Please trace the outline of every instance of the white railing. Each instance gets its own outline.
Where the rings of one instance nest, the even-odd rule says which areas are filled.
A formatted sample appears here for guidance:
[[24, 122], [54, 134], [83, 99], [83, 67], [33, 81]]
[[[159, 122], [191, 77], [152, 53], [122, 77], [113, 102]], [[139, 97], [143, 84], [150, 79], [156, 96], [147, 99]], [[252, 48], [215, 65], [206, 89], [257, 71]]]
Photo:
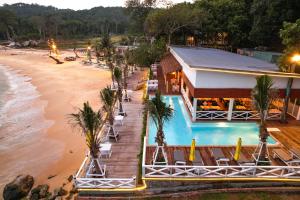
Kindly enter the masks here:
[[160, 178], [170, 178], [174, 177], [181, 178], [188, 177], [223, 178], [239, 178], [243, 177], [252, 178], [283, 178], [296, 179], [300, 178], [300, 166], [198, 166], [184, 165], [186, 166], [178, 165], [167, 165], [163, 166], [153, 165], [143, 165], [144, 171], [145, 172], [144, 177], [153, 178], [155, 177]]
[[187, 95], [183, 89], [182, 91], [182, 95], [184, 98], [186, 104], [190, 112], [193, 113], [193, 107]]
[[90, 165], [90, 160], [88, 156], [86, 156], [80, 168], [76, 174], [74, 178], [74, 181], [76, 188], [103, 188], [107, 189], [120, 188], [132, 188], [136, 187], [136, 177], [128, 178], [91, 178], [87, 178], [86, 175], [87, 170], [89, 165]]
[[245, 120], [254, 119], [260, 119], [259, 113], [256, 111], [233, 111], [232, 114], [232, 119], [237, 119], [235, 120], [241, 119]]
[[277, 112], [275, 113], [268, 113], [267, 119], [270, 120], [277, 120], [281, 118], [281, 112]]
[[145, 136], [144, 145], [142, 167], [142, 173], [143, 177], [148, 178], [211, 178], [263, 178], [300, 179], [300, 166], [267, 166], [245, 165], [239, 165], [235, 166], [231, 165], [221, 166], [204, 166], [182, 165], [146, 165], [146, 144], [147, 140]]
[[206, 119], [210, 120], [217, 119], [227, 119], [228, 111], [197, 111], [196, 113], [196, 117], [197, 121], [199, 119]]
[[87, 178], [77, 178], [73, 181], [75, 181], [76, 188], [104, 188], [108, 189], [117, 188], [134, 188], [136, 185], [136, 178], [134, 177], [130, 178]]

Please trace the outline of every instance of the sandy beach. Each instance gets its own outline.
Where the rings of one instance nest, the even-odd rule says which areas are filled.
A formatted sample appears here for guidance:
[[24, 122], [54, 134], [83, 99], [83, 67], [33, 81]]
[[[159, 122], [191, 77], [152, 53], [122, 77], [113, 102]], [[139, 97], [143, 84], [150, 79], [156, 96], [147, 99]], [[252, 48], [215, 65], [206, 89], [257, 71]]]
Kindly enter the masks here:
[[[84, 137], [76, 130], [72, 129], [68, 123], [68, 119], [67, 115], [73, 112], [86, 101], [89, 101], [94, 109], [100, 109], [99, 91], [111, 82], [110, 72], [105, 70], [97, 69], [91, 66], [84, 66], [79, 61], [67, 62], [61, 65], [56, 65], [47, 55], [48, 51], [38, 50], [10, 50], [0, 52], [0, 63], [13, 73], [29, 79], [24, 81], [32, 84], [39, 95], [31, 101], [30, 105], [25, 105], [21, 107], [12, 105], [8, 114], [24, 113], [28, 109], [40, 109], [31, 116], [29, 116], [30, 121], [21, 121], [14, 124], [14, 127], [8, 126], [0, 129], [0, 135], [11, 134], [16, 133], [21, 134], [28, 129], [32, 127], [40, 127], [28, 135], [25, 134], [13, 140], [9, 144], [0, 139], [0, 145], [1, 149], [0, 156], [0, 171], [1, 171], [0, 188], [1, 194], [5, 184], [13, 179], [19, 174], [29, 174], [35, 177], [35, 185], [42, 184], [49, 184], [52, 190], [56, 187], [60, 186], [64, 183], [68, 183], [67, 178], [76, 172], [84, 158], [84, 156], [87, 150]], [[64, 57], [69, 52], [62, 52]]]

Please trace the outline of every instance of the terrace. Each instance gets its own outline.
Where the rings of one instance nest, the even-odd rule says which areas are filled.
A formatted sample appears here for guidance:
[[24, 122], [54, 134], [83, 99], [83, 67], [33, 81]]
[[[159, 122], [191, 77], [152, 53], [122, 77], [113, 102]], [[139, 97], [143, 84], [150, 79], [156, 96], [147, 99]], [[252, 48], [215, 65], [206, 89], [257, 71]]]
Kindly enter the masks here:
[[[153, 165], [153, 156], [156, 146], [148, 144], [148, 140], [146, 137], [144, 141], [143, 168], [143, 177], [147, 180], [176, 180], [180, 181], [185, 180], [241, 180], [242, 177], [249, 181], [253, 180], [298, 181], [300, 177], [300, 167], [299, 163], [295, 163], [295, 165], [286, 165], [281, 159], [273, 157], [274, 151], [280, 149], [287, 152], [292, 149], [300, 153], [300, 137], [299, 135], [300, 127], [299, 123], [295, 120], [290, 119], [289, 125], [282, 125], [281, 123], [273, 121], [268, 123], [269, 127], [276, 127], [281, 130], [269, 133], [279, 142], [275, 145], [268, 145], [269, 157], [270, 162], [269, 165], [240, 165], [232, 159], [232, 153], [235, 149], [235, 146], [196, 146], [196, 149], [201, 155], [204, 165], [194, 165], [189, 160], [190, 146], [174, 146], [170, 145], [165, 147], [165, 152], [167, 156], [168, 164], [166, 165]], [[211, 148], [219, 148], [228, 159], [229, 160], [228, 165], [218, 165], [214, 156], [211, 152]], [[241, 153], [248, 159], [251, 160], [256, 147], [256, 146], [246, 145], [242, 147]], [[185, 165], [175, 165], [174, 152], [179, 150], [183, 152], [186, 163]]]

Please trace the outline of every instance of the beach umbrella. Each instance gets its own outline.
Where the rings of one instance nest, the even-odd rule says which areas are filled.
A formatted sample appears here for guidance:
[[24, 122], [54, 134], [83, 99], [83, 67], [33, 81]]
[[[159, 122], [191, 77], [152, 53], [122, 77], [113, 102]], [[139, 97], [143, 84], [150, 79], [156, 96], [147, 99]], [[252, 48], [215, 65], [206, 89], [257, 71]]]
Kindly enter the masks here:
[[239, 138], [238, 139], [235, 152], [234, 156], [234, 160], [237, 161], [239, 160], [241, 151], [242, 140], [243, 139]]
[[195, 159], [195, 149], [196, 143], [194, 138], [192, 141], [192, 142], [190, 150], [189, 160], [192, 161], [196, 160]]

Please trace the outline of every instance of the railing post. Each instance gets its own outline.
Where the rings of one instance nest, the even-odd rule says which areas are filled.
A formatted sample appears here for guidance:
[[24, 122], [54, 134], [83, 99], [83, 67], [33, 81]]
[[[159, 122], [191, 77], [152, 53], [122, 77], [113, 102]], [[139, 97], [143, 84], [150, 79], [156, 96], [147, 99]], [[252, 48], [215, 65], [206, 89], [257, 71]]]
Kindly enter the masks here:
[[192, 120], [195, 121], [196, 121], [196, 117], [197, 107], [197, 98], [193, 98], [193, 105], [192, 109], [193, 107]]
[[228, 113], [227, 118], [228, 121], [231, 121], [232, 117], [233, 108], [234, 102], [234, 98], [230, 98], [228, 109]]

